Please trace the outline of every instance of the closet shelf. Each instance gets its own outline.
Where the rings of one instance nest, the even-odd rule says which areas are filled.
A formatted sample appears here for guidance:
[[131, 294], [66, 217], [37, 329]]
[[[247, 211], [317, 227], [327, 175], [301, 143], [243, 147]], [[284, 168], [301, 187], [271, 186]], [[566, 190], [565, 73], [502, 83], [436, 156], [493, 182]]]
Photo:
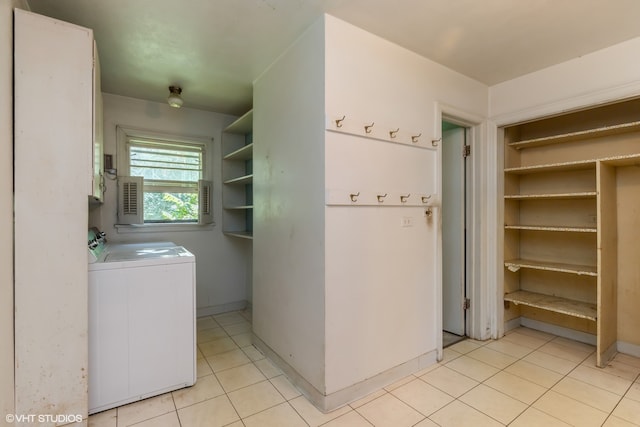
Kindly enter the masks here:
[[505, 168], [504, 171], [507, 174], [521, 175], [545, 172], [579, 170], [595, 170], [597, 162], [601, 162], [616, 166], [635, 165], [640, 165], [640, 155], [639, 153], [616, 156], [568, 162], [553, 163], [536, 165]]
[[252, 232], [248, 231], [224, 231], [223, 234], [230, 236], [247, 239], [253, 239], [253, 235]]
[[507, 145], [517, 149], [527, 148], [553, 144], [570, 142], [619, 134], [636, 131], [640, 130], [640, 121], [602, 127], [550, 136], [513, 142]]
[[596, 160], [588, 160], [584, 161], [577, 161], [557, 163], [528, 166], [505, 168], [504, 172], [508, 174], [526, 174], [556, 171], [581, 170], [587, 170], [591, 169], [595, 170], [596, 164]]
[[587, 303], [554, 296], [525, 291], [517, 291], [511, 293], [505, 294], [504, 301], [508, 301], [517, 305], [519, 304], [549, 311], [563, 314], [579, 318], [587, 319], [593, 321], [597, 320], [597, 310], [595, 304]]
[[252, 157], [253, 147], [253, 143], [250, 143], [224, 156], [223, 160], [250, 160]]
[[253, 118], [253, 110], [250, 110], [236, 120], [226, 128], [225, 127], [224, 132], [228, 133], [239, 134], [244, 135], [252, 132]]
[[251, 205], [242, 205], [238, 206], [225, 206], [224, 209], [229, 210], [246, 210], [253, 209], [253, 206]]
[[528, 194], [506, 195], [504, 197], [505, 199], [518, 200], [551, 199], [588, 199], [597, 197], [597, 193], [594, 191], [592, 192], [584, 192], [568, 193], [546, 194]]
[[597, 232], [597, 227], [581, 227], [559, 226], [548, 226], [526, 225], [505, 225], [505, 229], [510, 230], [542, 231], [562, 232], [593, 233]]
[[250, 174], [246, 175], [234, 178], [224, 181], [224, 184], [230, 185], [228, 184], [242, 185], [251, 184], [253, 181], [253, 174]]
[[511, 271], [516, 271], [521, 268], [558, 272], [597, 277], [597, 270], [596, 266], [582, 265], [550, 262], [519, 259], [512, 260], [508, 260], [504, 262], [505, 267]]

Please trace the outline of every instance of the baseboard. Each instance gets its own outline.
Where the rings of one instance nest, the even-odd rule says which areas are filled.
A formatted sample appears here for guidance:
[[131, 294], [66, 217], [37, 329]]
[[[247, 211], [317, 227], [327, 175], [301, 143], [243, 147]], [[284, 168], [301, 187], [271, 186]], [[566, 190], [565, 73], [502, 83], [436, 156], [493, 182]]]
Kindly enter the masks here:
[[640, 345], [625, 342], [619, 341], [617, 343], [617, 349], [619, 353], [624, 353], [624, 354], [640, 358]]
[[504, 323], [504, 332], [508, 332], [509, 331], [517, 328], [521, 326], [521, 317], [517, 317], [519, 318], [512, 319]]
[[200, 307], [196, 309], [196, 316], [200, 317], [219, 314], [233, 311], [244, 310], [248, 304], [246, 300], [234, 302], [211, 306], [205, 307]]
[[520, 325], [526, 327], [555, 335], [595, 346], [597, 342], [595, 335], [555, 325], [522, 317], [520, 319]]
[[254, 333], [253, 338], [254, 345], [268, 357], [302, 393], [314, 406], [324, 413], [332, 411], [360, 399], [397, 381], [436, 363], [436, 349], [358, 383], [338, 391], [328, 394], [321, 392], [305, 379], [292, 367], [259, 338]]

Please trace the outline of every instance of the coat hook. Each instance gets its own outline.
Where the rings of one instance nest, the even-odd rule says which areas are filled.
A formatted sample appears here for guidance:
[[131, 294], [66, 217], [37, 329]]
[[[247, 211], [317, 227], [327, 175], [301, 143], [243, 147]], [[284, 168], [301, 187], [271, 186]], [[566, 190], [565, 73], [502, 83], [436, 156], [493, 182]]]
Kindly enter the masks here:
[[433, 213], [432, 209], [431, 208], [427, 208], [425, 211], [425, 215], [427, 218], [431, 218], [431, 217]]
[[439, 142], [443, 139], [441, 138], [437, 138], [439, 139], [432, 139], [432, 145], [433, 147], [437, 147]]
[[360, 192], [356, 193], [352, 193], [350, 194], [350, 198], [352, 202], [357, 202], [358, 198], [358, 197], [360, 194]]
[[420, 134], [412, 136], [411, 135], [411, 139], [413, 143], [417, 143], [420, 136], [421, 136], [421, 132]]
[[398, 129], [390, 131], [389, 134], [392, 139], [396, 137], [396, 135], [399, 130], [399, 127]]
[[426, 195], [428, 196], [422, 196], [421, 198], [423, 203], [427, 203], [431, 197], [431, 195]]
[[336, 126], [336, 127], [341, 128], [342, 126], [342, 121], [344, 121], [346, 117], [344, 114], [343, 117], [341, 119], [337, 119], [335, 120]]
[[387, 193], [383, 194], [385, 195], [377, 195], [377, 198], [378, 202], [384, 202], [384, 198], [389, 194]]
[[366, 125], [364, 126], [365, 132], [366, 133], [368, 134], [371, 133], [371, 128], [374, 126], [375, 122], [372, 122], [371, 125]]
[[400, 195], [400, 199], [401, 203], [406, 203], [407, 199], [410, 197], [410, 193], [406, 195]]

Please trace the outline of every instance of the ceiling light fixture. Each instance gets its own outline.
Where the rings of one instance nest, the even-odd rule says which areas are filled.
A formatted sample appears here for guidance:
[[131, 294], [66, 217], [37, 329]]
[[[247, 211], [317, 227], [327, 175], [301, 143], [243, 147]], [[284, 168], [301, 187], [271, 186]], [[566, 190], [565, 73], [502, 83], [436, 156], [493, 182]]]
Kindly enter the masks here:
[[179, 86], [170, 86], [169, 88], [170, 94], [167, 99], [168, 104], [172, 107], [176, 108], [180, 108], [183, 104], [183, 100], [181, 96], [182, 90]]

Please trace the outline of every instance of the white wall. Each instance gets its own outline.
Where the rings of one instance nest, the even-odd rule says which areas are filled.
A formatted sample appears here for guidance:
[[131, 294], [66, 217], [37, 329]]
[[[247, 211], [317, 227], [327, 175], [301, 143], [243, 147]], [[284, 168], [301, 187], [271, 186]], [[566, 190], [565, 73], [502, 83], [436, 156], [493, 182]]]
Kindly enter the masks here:
[[[438, 218], [425, 218], [423, 208], [392, 207], [352, 208], [328, 207], [326, 211], [326, 392], [333, 393], [436, 350], [440, 321], [440, 305], [437, 254]], [[345, 121], [356, 120], [415, 134], [428, 141], [438, 137], [439, 127], [436, 118], [436, 102], [482, 117], [487, 115], [487, 87], [482, 84], [331, 16], [326, 16], [326, 112], [329, 117], [347, 115]], [[438, 193], [438, 152], [327, 132], [326, 141], [326, 185], [328, 189], [341, 188], [370, 192], [383, 191], [413, 193]], [[415, 224], [409, 228], [400, 227], [401, 219], [408, 216]]]
[[[439, 131], [437, 102], [484, 118], [487, 114], [488, 87], [330, 16], [323, 17], [254, 83], [254, 171], [255, 175], [254, 252], [254, 332], [317, 391], [316, 402], [328, 409], [345, 403], [359, 393], [368, 393], [370, 386], [361, 384], [410, 362], [418, 364], [427, 353], [435, 360], [439, 319], [437, 248], [438, 219], [426, 220], [423, 208], [325, 206], [325, 192], [339, 191], [372, 192], [379, 190], [434, 193], [438, 184], [437, 151], [405, 146], [323, 130], [326, 123], [345, 114], [346, 122], [355, 121], [422, 133], [423, 141], [431, 141]], [[400, 228], [403, 216], [412, 216], [414, 227]], [[391, 374], [381, 381], [394, 380]]]
[[317, 22], [254, 83], [254, 260], [254, 333], [318, 390], [324, 389], [324, 199], [324, 128], [322, 119], [324, 110], [324, 31], [322, 22]]
[[249, 298], [247, 286], [250, 279], [251, 243], [242, 239], [233, 239], [222, 234], [221, 178], [221, 145], [222, 129], [233, 121], [235, 117], [211, 112], [187, 108], [175, 109], [163, 103], [157, 103], [104, 93], [104, 153], [114, 155], [114, 167], [118, 167], [116, 144], [116, 125], [176, 135], [214, 138], [207, 152], [207, 163], [214, 182], [213, 201], [215, 225], [202, 227], [193, 226], [187, 231], [127, 233], [114, 227], [117, 220], [117, 181], [106, 179], [107, 189], [102, 206], [92, 209], [89, 222], [107, 233], [109, 242], [171, 241], [185, 247], [196, 255], [197, 306], [199, 315], [209, 314], [241, 308]]
[[640, 50], [640, 36], [616, 45], [493, 86], [490, 89], [490, 116], [499, 125], [506, 125], [603, 103], [640, 95], [640, 62], [637, 57]]

